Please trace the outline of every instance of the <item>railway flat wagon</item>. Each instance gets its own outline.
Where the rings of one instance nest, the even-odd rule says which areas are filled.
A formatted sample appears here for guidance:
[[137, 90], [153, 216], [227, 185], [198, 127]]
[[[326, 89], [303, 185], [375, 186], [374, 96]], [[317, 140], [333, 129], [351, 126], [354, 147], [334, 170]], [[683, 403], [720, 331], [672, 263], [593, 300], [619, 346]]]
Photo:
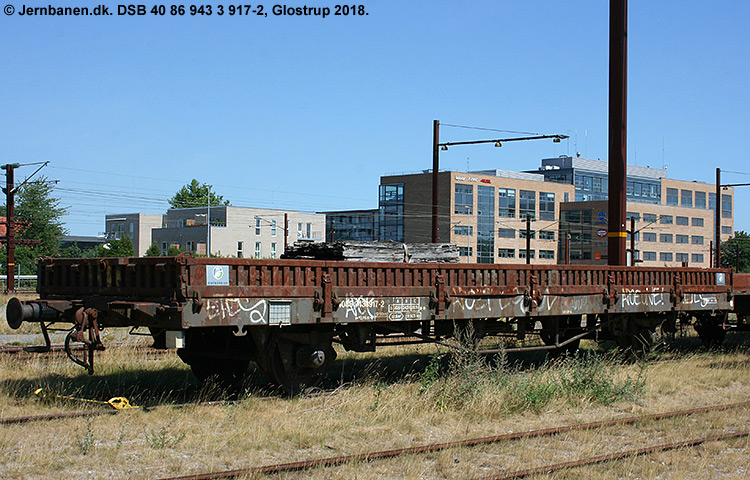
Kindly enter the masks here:
[[214, 377], [228, 384], [241, 377], [252, 360], [266, 371], [271, 381], [293, 392], [316, 385], [324, 368], [335, 360], [334, 342], [351, 351], [374, 351], [378, 345], [441, 341], [464, 330], [477, 340], [489, 335], [541, 339], [526, 348], [546, 349], [575, 348], [582, 337], [615, 339], [621, 347], [635, 352], [649, 348], [655, 329], [673, 333], [679, 325], [692, 324], [706, 343], [719, 343], [727, 329], [739, 327], [745, 316], [731, 325], [727, 316], [733, 309], [733, 272], [728, 269], [666, 268], [548, 265], [366, 263], [341, 261], [199, 258], [184, 254], [174, 257], [70, 259], [43, 258], [38, 261], [38, 300], [22, 301], [12, 298], [7, 307], [8, 325], [17, 329], [23, 321], [39, 322], [44, 332], [53, 323], [72, 323], [65, 345], [83, 341], [88, 354], [71, 359], [92, 371], [95, 350], [104, 350], [98, 331], [107, 327], [148, 327], [158, 344], [174, 348], [199, 379]]

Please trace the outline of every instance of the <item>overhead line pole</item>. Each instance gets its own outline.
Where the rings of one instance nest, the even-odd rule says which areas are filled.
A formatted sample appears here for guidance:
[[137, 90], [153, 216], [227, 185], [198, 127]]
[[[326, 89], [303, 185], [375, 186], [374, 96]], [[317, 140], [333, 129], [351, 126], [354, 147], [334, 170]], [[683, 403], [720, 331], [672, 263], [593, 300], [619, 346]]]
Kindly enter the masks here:
[[715, 207], [714, 211], [715, 219], [715, 230], [714, 234], [715, 252], [714, 261], [715, 263], [714, 268], [721, 268], [721, 177], [721, 173], [720, 168], [716, 168], [716, 178]]
[[14, 198], [15, 194], [14, 183], [14, 170], [21, 165], [20, 164], [10, 164], [2, 165], [2, 169], [6, 170], [6, 231], [7, 265], [6, 292], [15, 292], [15, 227]]
[[626, 157], [627, 109], [627, 0], [610, 0], [609, 99], [609, 110], [608, 183], [609, 187], [608, 250], [608, 265], [622, 266], [626, 265], [626, 192], [627, 170]]
[[439, 184], [438, 180], [439, 164], [439, 120], [433, 120], [433, 156], [432, 179], [432, 230], [431, 239], [432, 243], [438, 243], [438, 217], [439, 211], [438, 207], [439, 201], [439, 193], [438, 189]]
[[570, 138], [566, 135], [537, 135], [533, 136], [487, 140], [481, 140], [457, 142], [448, 142], [440, 143], [439, 138], [439, 128], [440, 122], [437, 120], [433, 120], [433, 143], [432, 147], [433, 151], [432, 186], [432, 232], [431, 239], [432, 243], [438, 243], [439, 185], [438, 179], [439, 167], [439, 149], [447, 150], [449, 146], [472, 145], [493, 143], [497, 148], [504, 142], [532, 140], [551, 139], [557, 144], [563, 139]]

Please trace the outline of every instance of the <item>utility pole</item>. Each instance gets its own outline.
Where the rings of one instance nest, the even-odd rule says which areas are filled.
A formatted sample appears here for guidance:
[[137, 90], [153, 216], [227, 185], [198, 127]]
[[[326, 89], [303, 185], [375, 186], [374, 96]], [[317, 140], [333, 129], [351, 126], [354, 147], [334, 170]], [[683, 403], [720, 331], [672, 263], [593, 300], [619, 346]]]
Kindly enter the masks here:
[[[15, 239], [16, 224], [15, 217], [15, 194], [18, 188], [14, 184], [14, 170], [22, 165], [18, 163], [1, 165], [2, 170], [6, 170], [6, 186], [3, 190], [6, 194], [6, 235], [2, 240], [6, 243], [7, 249], [7, 268], [6, 293], [15, 291], [15, 246], [18, 244], [33, 245], [41, 243], [40, 240], [30, 239]], [[28, 181], [31, 177], [49, 163], [45, 161], [38, 169], [21, 184], [22, 185]]]
[[15, 195], [14, 182], [14, 170], [20, 167], [19, 163], [1, 165], [2, 170], [6, 170], [6, 188], [4, 189], [6, 194], [6, 234], [7, 256], [7, 269], [6, 292], [15, 292], [15, 246], [16, 242], [15, 235], [15, 228], [14, 199]]
[[627, 167], [626, 143], [627, 123], [627, 0], [610, 0], [609, 83], [609, 134], [608, 163], [609, 207], [608, 230], [608, 264], [615, 266], [626, 264], [626, 230], [625, 226], [626, 210], [626, 189]]
[[210, 258], [210, 253], [211, 231], [210, 205], [211, 202], [210, 195], [211, 185], [205, 184], [207, 188], [207, 241], [206, 248], [207, 258]]
[[284, 229], [284, 254], [288, 248], [289, 226], [289, 222], [288, 213], [284, 213], [284, 224], [285, 222]]
[[[570, 138], [566, 135], [537, 135], [526, 137], [505, 138], [499, 139], [450, 142], [439, 143], [439, 130], [440, 122], [437, 120], [433, 120], [433, 143], [432, 147], [433, 151], [432, 186], [432, 243], [437, 243], [438, 239], [438, 217], [439, 211], [438, 207], [439, 203], [438, 181], [439, 167], [439, 150], [448, 150], [449, 146], [464, 145], [492, 144], [496, 147], [501, 147], [504, 142], [526, 141], [531, 140], [551, 139], [555, 143], [559, 143], [563, 139]], [[447, 124], [445, 126], [456, 126]]]
[[526, 215], [526, 264], [530, 264], [531, 238], [531, 219], [530, 215]]
[[721, 173], [720, 168], [716, 168], [715, 203], [715, 209], [714, 213], [715, 217], [715, 229], [714, 236], [715, 252], [714, 261], [715, 261], [714, 268], [721, 268]]
[[433, 156], [432, 179], [432, 232], [431, 239], [432, 243], [438, 243], [438, 217], [439, 211], [438, 207], [439, 197], [438, 187], [439, 157], [439, 120], [433, 120]]

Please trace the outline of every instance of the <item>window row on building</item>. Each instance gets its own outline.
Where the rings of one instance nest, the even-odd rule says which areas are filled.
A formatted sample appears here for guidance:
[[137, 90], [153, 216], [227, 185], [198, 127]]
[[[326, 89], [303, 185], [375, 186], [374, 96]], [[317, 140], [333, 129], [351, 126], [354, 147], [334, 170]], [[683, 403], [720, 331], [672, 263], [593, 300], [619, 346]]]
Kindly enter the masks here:
[[642, 260], [645, 262], [655, 261], [666, 262], [694, 263], [699, 264], [703, 263], [705, 258], [703, 253], [682, 253], [666, 252], [644, 251], [642, 253]]
[[[678, 206], [682, 207], [715, 210], [716, 193], [708, 193], [704, 191], [695, 191], [687, 189], [682, 189], [666, 187], [666, 200], [665, 204], [668, 206]], [[732, 196], [723, 194], [721, 208], [722, 214], [722, 218], [732, 218]]]
[[[524, 259], [528, 258], [526, 249], [503, 248], [499, 248], [497, 252], [497, 257], [500, 259], [513, 259], [517, 258]], [[546, 250], [540, 249], [538, 258], [542, 259], [555, 260], [555, 250]], [[463, 257], [471, 257], [473, 252], [472, 247], [459, 247], [459, 255]], [[529, 258], [533, 259], [536, 258], [536, 250], [530, 248], [529, 253]]]
[[[704, 236], [700, 235], [675, 234], [671, 233], [642, 232], [642, 236], [641, 238], [643, 242], [650, 242], [671, 243], [683, 244], [704, 245]], [[639, 241], [638, 234], [636, 234], [635, 240]]]
[[[477, 195], [483, 197], [493, 195], [492, 191], [497, 189], [497, 216], [504, 218], [519, 218], [524, 219], [528, 217], [532, 220], [555, 220], [555, 193], [511, 188], [499, 188], [479, 186]], [[454, 214], [463, 215], [474, 215], [474, 185], [464, 184], [456, 184], [454, 198]], [[489, 198], [480, 199], [481, 203], [487, 206], [491, 205]]]

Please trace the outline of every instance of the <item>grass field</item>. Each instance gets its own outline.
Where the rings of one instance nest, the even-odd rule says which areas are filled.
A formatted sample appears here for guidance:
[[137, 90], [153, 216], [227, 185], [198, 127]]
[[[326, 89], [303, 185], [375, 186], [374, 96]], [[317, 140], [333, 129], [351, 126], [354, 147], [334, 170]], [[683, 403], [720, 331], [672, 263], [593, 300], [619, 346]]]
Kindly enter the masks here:
[[[452, 356], [433, 346], [384, 348], [375, 354], [341, 354], [322, 383], [326, 392], [316, 396], [285, 398], [266, 388], [262, 372], [252, 367], [240, 389], [228, 393], [199, 385], [175, 354], [148, 360], [134, 350], [119, 347], [98, 355], [96, 374], [89, 376], [66, 359], [0, 357], [0, 416], [5, 418], [103, 407], [72, 400], [40, 400], [32, 392], [43, 387], [60, 394], [97, 401], [125, 395], [133, 404], [160, 408], [131, 410], [115, 415], [0, 426], [0, 479], [87, 478], [142, 479], [182, 475], [410, 446], [715, 404], [750, 400], [750, 334], [729, 335], [723, 349], [707, 352], [693, 336], [681, 338], [671, 347], [658, 349], [647, 361], [623, 364], [615, 354], [587, 341], [577, 356], [547, 360], [539, 353], [486, 358], [469, 353]], [[279, 475], [283, 478], [357, 479], [404, 478], [472, 478], [659, 443], [701, 437], [711, 433], [746, 429], [750, 422], [750, 410], [729, 411], [484, 446]], [[745, 438], [577, 469], [538, 478], [668, 478], [673, 479], [750, 478], [750, 442]], [[200, 400], [231, 400], [227, 403], [179, 408], [169, 405]]]

